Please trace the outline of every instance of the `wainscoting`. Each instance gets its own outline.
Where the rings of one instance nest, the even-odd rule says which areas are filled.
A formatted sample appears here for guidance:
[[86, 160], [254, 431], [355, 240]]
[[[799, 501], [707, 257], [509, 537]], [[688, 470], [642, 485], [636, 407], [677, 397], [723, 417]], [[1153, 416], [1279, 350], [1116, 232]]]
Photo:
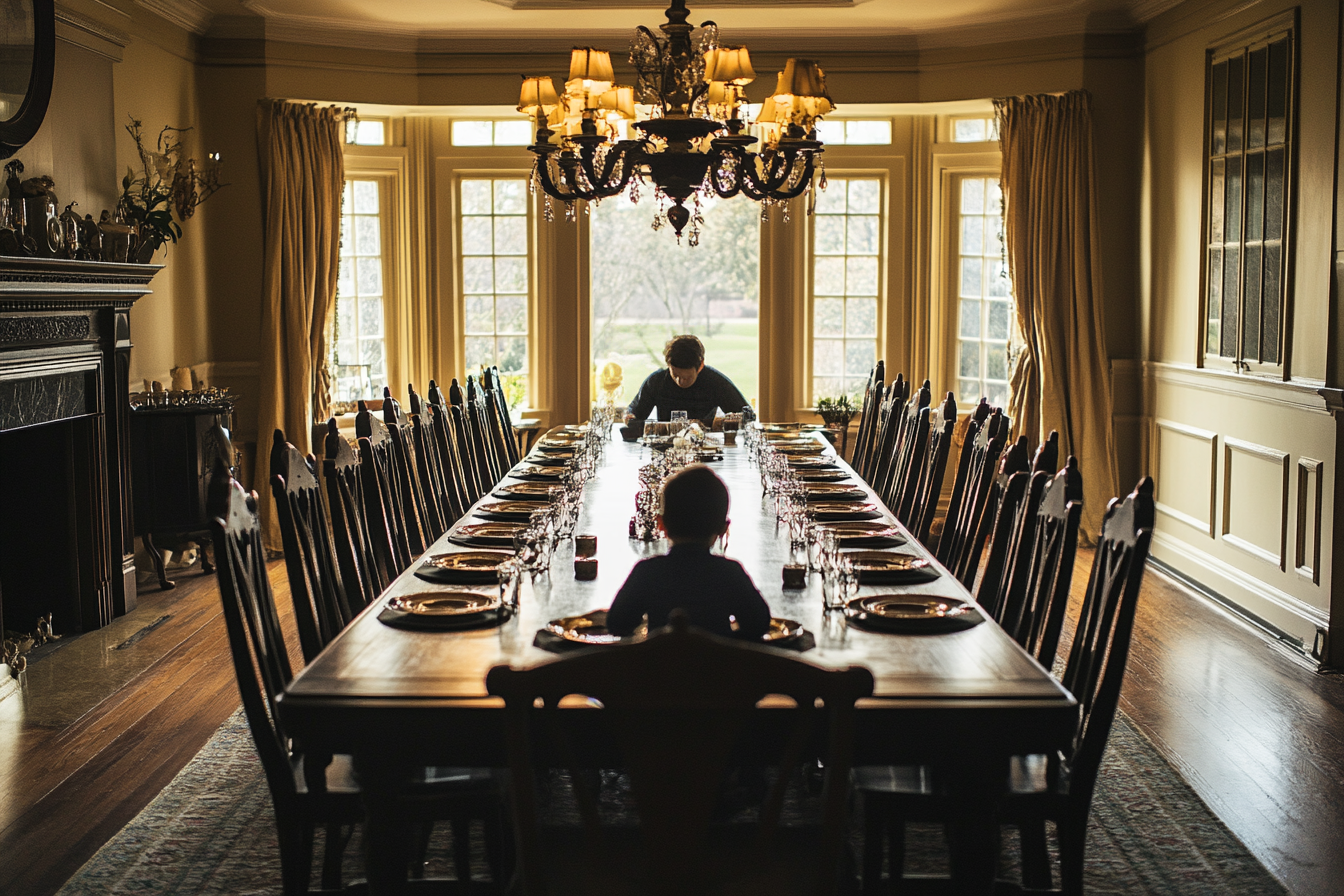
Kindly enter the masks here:
[[1152, 556], [1279, 632], [1291, 644], [1314, 656], [1324, 647], [1321, 633], [1329, 627], [1331, 578], [1327, 551], [1333, 537], [1336, 424], [1316, 384], [1269, 382], [1235, 374], [1160, 363], [1143, 364], [1145, 450], [1142, 466], [1155, 478], [1158, 514]]

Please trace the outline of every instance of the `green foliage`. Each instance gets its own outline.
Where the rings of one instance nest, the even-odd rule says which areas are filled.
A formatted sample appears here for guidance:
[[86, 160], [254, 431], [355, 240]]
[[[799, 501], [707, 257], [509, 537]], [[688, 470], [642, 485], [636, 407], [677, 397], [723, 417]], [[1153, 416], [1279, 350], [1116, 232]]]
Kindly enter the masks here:
[[195, 159], [183, 158], [182, 136], [191, 128], [164, 127], [160, 132], [154, 151], [145, 146], [141, 121], [132, 118], [126, 129], [134, 141], [141, 163], [141, 172], [129, 166], [122, 182], [123, 190], [118, 207], [126, 223], [134, 225], [142, 242], [152, 245], [155, 251], [167, 242], [176, 242], [183, 232], [174, 217], [185, 220], [191, 217], [196, 207], [221, 187], [218, 159], [211, 159], [198, 171]]

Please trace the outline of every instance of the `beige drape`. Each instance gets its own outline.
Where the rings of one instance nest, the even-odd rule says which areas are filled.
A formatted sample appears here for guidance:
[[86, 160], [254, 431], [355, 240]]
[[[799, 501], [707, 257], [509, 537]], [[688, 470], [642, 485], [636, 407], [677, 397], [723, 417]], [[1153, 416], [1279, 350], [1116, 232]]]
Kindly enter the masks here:
[[1061, 461], [1070, 454], [1078, 458], [1084, 484], [1084, 506], [1081, 528], [1090, 539], [1098, 533], [1108, 500], [1117, 494], [1112, 429], [1111, 380], [1105, 344], [1097, 201], [1095, 192], [1090, 97], [1084, 90], [1058, 95], [1020, 96], [995, 100], [1002, 153], [1002, 184], [1005, 200], [1005, 236], [1018, 317], [1026, 345], [1013, 370], [1010, 409], [1016, 432], [1037, 443], [1052, 429], [1060, 433]]
[[258, 151], [262, 179], [264, 226], [264, 279], [262, 301], [261, 384], [256, 468], [263, 532], [268, 550], [280, 551], [281, 545], [269, 492], [269, 449], [272, 431], [278, 427], [301, 452], [308, 453], [312, 425], [328, 417], [330, 402], [330, 375], [326, 365], [330, 319], [336, 296], [344, 172], [342, 134], [344, 113], [342, 109], [266, 99], [258, 105]]

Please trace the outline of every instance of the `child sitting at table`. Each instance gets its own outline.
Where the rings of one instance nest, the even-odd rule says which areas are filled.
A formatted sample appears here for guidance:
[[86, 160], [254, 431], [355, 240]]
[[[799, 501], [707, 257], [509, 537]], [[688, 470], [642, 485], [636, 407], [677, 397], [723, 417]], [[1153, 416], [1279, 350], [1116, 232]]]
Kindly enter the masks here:
[[711, 545], [728, 530], [729, 495], [725, 484], [707, 466], [693, 465], [667, 479], [662, 492], [660, 521], [672, 544], [669, 554], [645, 559], [636, 565], [615, 598], [607, 615], [607, 629], [615, 635], [631, 635], [646, 614], [650, 630], [667, 625], [670, 611], [680, 608], [688, 614], [690, 624], [715, 634], [758, 640], [768, 631], [771, 616], [769, 607], [740, 563], [711, 553]]

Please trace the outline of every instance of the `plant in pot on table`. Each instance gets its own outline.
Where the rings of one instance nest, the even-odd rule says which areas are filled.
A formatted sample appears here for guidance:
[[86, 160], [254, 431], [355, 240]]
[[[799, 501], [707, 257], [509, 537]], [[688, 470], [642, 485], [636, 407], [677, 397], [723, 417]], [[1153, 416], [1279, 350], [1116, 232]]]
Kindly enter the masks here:
[[829, 438], [834, 444], [839, 438], [840, 454], [844, 455], [847, 444], [848, 426], [858, 409], [851, 402], [849, 396], [843, 394], [835, 398], [825, 397], [818, 399], [816, 411], [822, 418], [827, 428]]
[[175, 243], [183, 232], [179, 223], [193, 216], [196, 207], [224, 185], [219, 181], [220, 163], [218, 153], [211, 153], [200, 167], [194, 158], [184, 158], [182, 137], [192, 129], [166, 126], [161, 130], [153, 149], [146, 147], [140, 120], [133, 119], [125, 128], [134, 141], [141, 165], [140, 172], [129, 166], [122, 182], [123, 191], [118, 204], [118, 218], [136, 229], [137, 236], [133, 260], [148, 264], [157, 250], [170, 241]]

